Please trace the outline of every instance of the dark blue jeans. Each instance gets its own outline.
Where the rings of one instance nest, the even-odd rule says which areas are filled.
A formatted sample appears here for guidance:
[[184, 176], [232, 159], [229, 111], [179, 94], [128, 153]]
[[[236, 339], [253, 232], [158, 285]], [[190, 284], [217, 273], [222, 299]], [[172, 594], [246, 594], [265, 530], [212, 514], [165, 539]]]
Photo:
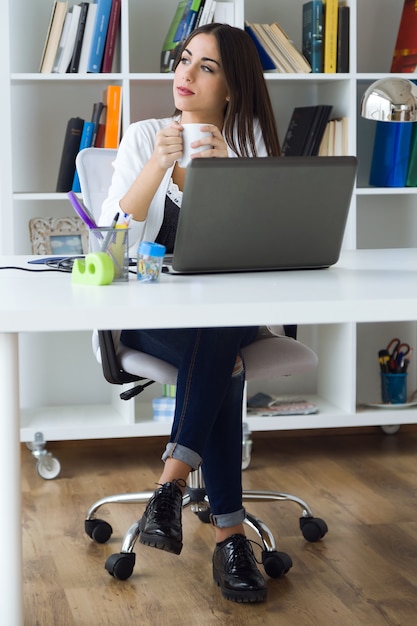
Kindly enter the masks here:
[[165, 360], [178, 368], [176, 406], [171, 434], [163, 459], [171, 457], [184, 461], [195, 469], [201, 465], [212, 512], [217, 526], [231, 526], [243, 520], [241, 468], [242, 462], [242, 407], [244, 387], [244, 371], [233, 375], [236, 359], [243, 347], [253, 342], [257, 335], [258, 327], [234, 327], [226, 328], [136, 330], [122, 331], [121, 339], [123, 344]]

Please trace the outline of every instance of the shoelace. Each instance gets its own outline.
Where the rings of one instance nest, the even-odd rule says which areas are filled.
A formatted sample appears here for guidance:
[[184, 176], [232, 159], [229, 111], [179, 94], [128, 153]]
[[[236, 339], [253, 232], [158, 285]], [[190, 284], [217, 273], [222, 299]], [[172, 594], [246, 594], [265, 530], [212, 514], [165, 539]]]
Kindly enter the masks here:
[[163, 513], [167, 510], [171, 510], [173, 505], [175, 501], [176, 494], [175, 487], [178, 487], [180, 489], [186, 486], [185, 480], [181, 479], [178, 480], [174, 479], [171, 483], [159, 484], [161, 483], [156, 483], [160, 487], [154, 497], [158, 497], [158, 510], [154, 512], [159, 512]]
[[231, 554], [230, 562], [232, 567], [236, 569], [245, 569], [252, 565], [250, 556], [252, 557], [256, 563], [261, 564], [261, 562], [255, 556], [252, 545], [256, 545], [262, 549], [262, 546], [256, 542], [250, 540], [245, 537], [242, 537], [237, 540], [234, 545], [234, 549]]

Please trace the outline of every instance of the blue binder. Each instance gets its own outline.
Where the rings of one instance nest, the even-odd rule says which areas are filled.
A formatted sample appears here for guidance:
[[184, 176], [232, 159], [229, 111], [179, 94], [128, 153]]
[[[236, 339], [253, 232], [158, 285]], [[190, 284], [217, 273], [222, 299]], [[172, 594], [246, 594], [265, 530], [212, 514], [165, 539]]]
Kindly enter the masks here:
[[377, 122], [370, 173], [369, 184], [373, 186], [382, 187], [402, 187], [406, 185], [408, 167], [411, 143], [411, 137], [413, 124], [408, 122]]

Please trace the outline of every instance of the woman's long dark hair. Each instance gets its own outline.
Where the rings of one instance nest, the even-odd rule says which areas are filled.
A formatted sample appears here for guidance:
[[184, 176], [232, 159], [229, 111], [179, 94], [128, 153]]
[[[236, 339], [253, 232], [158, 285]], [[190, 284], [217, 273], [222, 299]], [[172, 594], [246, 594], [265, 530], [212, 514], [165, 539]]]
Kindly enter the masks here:
[[[224, 126], [223, 131], [227, 142], [231, 149], [242, 156], [256, 155], [255, 139], [253, 129], [254, 119], [258, 119], [262, 133], [268, 156], [280, 156], [280, 148], [276, 123], [269, 94], [263, 74], [263, 70], [256, 47], [248, 34], [244, 30], [225, 24], [213, 23], [199, 27], [193, 31], [183, 45], [183, 49], [187, 48], [190, 41], [198, 34], [210, 34], [216, 38], [219, 50], [222, 65], [229, 91], [230, 99], [225, 109]], [[182, 58], [180, 53], [174, 67], [174, 71]]]

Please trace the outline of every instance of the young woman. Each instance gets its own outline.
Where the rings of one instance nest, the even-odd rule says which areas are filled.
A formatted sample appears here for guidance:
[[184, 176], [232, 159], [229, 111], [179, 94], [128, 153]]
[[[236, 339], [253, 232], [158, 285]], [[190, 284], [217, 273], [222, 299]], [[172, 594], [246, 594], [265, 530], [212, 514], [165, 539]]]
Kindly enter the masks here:
[[[241, 467], [242, 463], [242, 405], [244, 385], [244, 366], [239, 351], [257, 338], [258, 328], [253, 327], [155, 330], [130, 330], [122, 332], [121, 341], [125, 344], [163, 359], [178, 367], [176, 409], [170, 438], [162, 458], [164, 462], [158, 488], [149, 502], [140, 523], [139, 541], [144, 544], [179, 554], [182, 547], [182, 495], [190, 471], [201, 466], [209, 499], [216, 542], [213, 558], [213, 577], [227, 599], [242, 602], [263, 601], [266, 597], [265, 581], [257, 567], [250, 543], [245, 536], [243, 525], [245, 513], [242, 503]], [[187, 169], [178, 167], [177, 161], [183, 154], [182, 123], [200, 123], [202, 131], [211, 132], [210, 148], [194, 154], [191, 158], [207, 158], [280, 155], [280, 149], [274, 117], [259, 58], [253, 42], [243, 30], [222, 24], [211, 24], [194, 30], [185, 43], [175, 68], [173, 90], [176, 112], [172, 118], [146, 120], [132, 124], [123, 136], [114, 165], [114, 173], [108, 197], [103, 206], [100, 224], [110, 223], [115, 213], [120, 209], [133, 217], [129, 239], [135, 252], [141, 239], [163, 243], [171, 252], [174, 246], [176, 227]], [[206, 137], [193, 143], [192, 148], [208, 144]]]

